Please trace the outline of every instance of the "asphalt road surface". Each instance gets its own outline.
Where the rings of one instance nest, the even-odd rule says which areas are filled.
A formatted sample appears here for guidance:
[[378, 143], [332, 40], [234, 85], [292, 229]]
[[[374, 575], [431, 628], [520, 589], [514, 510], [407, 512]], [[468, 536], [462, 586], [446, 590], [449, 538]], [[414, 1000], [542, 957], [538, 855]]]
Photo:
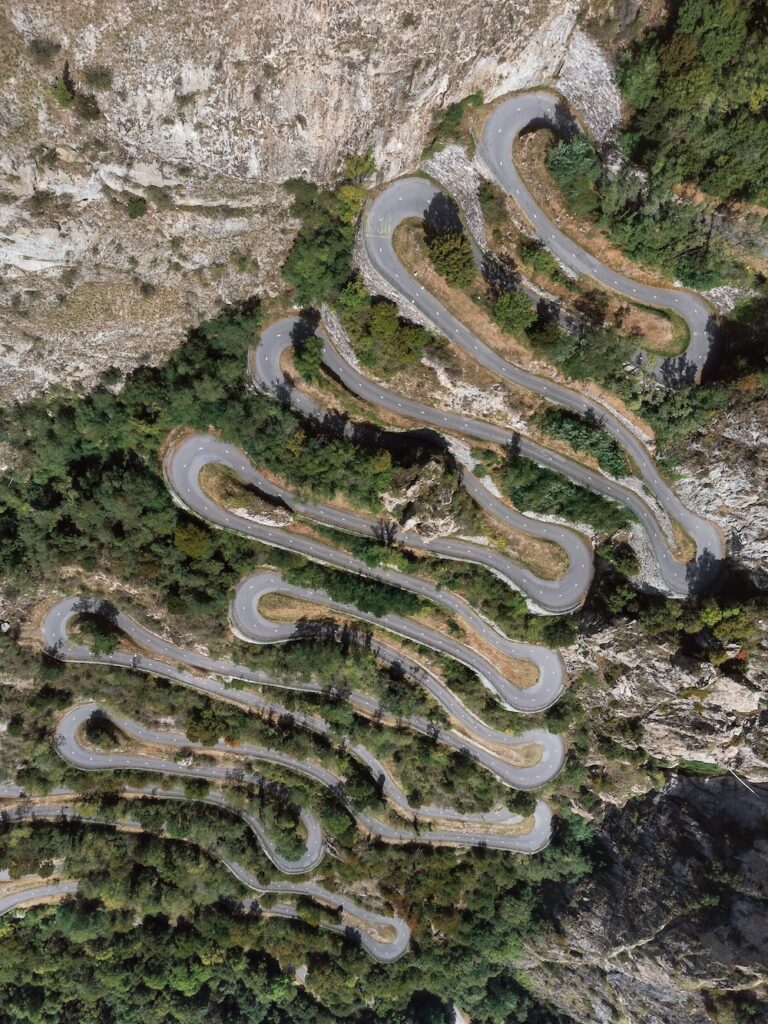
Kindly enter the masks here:
[[[283, 856], [277, 850], [258, 817], [234, 805], [220, 792], [213, 790], [202, 796], [192, 796], [182, 789], [151, 787], [135, 787], [124, 785], [119, 788], [119, 794], [127, 798], [151, 798], [204, 804], [219, 807], [241, 818], [250, 828], [269, 860], [282, 872], [288, 874], [303, 874], [317, 867], [324, 857], [325, 847], [322, 829], [317, 819], [306, 811], [300, 811], [300, 819], [306, 838], [306, 851], [298, 858], [293, 860]], [[0, 799], [23, 799], [26, 794], [22, 787], [5, 784], [0, 786]], [[75, 800], [84, 796], [81, 792], [64, 787], [57, 787], [48, 795]]]
[[[646, 532], [662, 577], [670, 592], [682, 597], [709, 584], [716, 576], [725, 553], [723, 541], [717, 526], [686, 508], [659, 473], [645, 445], [611, 409], [577, 391], [522, 369], [503, 358], [455, 318], [405, 268], [394, 252], [392, 236], [397, 225], [407, 218], [425, 218], [440, 190], [425, 178], [405, 178], [393, 183], [374, 200], [363, 216], [362, 236], [367, 255], [377, 272], [428, 319], [436, 331], [444, 335], [497, 376], [574, 412], [596, 416], [605, 430], [624, 448], [639, 479], [671, 519], [677, 522], [692, 539], [696, 548], [696, 558], [687, 564], [676, 559], [671, 541], [649, 502], [633, 488], [523, 437], [519, 438], [521, 453], [543, 466], [551, 468], [579, 484], [616, 501], [632, 511]], [[515, 432], [455, 414], [438, 413], [443, 419], [443, 426], [473, 437], [506, 444], [515, 436]], [[388, 392], [378, 397], [379, 403], [405, 416], [434, 424], [435, 410]], [[370, 392], [371, 400], [377, 402], [375, 385]]]
[[[318, 735], [328, 735], [329, 726], [321, 717], [291, 711], [282, 705], [267, 701], [253, 691], [228, 688], [216, 679], [201, 677], [178, 667], [185, 665], [260, 685], [326, 695], [329, 689], [317, 683], [283, 679], [225, 660], [213, 658], [176, 646], [114, 608], [115, 623], [135, 645], [149, 654], [137, 655], [122, 651], [96, 655], [86, 645], [73, 643], [67, 630], [73, 618], [87, 610], [98, 614], [102, 601], [79, 597], [63, 599], [50, 609], [41, 626], [44, 646], [62, 660], [116, 665], [172, 679], [216, 699], [236, 703], [277, 718], [288, 714], [295, 723]], [[515, 735], [491, 728], [466, 708], [446, 685], [412, 658], [372, 638], [369, 646], [379, 658], [408, 675], [431, 694], [461, 730], [439, 727], [419, 716], [387, 716], [374, 696], [359, 690], [350, 691], [347, 701], [373, 720], [380, 715], [385, 722], [392, 720], [454, 750], [465, 752], [504, 783], [518, 789], [532, 789], [547, 783], [559, 773], [566, 755], [560, 738], [542, 729], [531, 729]], [[289, 639], [296, 625], [282, 623], [280, 636], [274, 636], [274, 623], [262, 618], [258, 610], [258, 599], [270, 592], [290, 593], [293, 589], [275, 572], [246, 578], [238, 588], [231, 610], [232, 621], [240, 634], [252, 642], [271, 643]], [[539, 748], [540, 758], [528, 768], [515, 765], [514, 748], [533, 744]], [[301, 814], [306, 833], [312, 836], [320, 827], [305, 811]], [[264, 847], [274, 863], [281, 867], [270, 844]], [[359, 756], [368, 767], [368, 752]]]
[[[233, 746], [220, 741], [207, 746], [191, 740], [184, 734], [148, 728], [128, 718], [105, 710], [92, 701], [67, 710], [60, 721], [56, 737], [58, 753], [70, 764], [82, 770], [93, 771], [123, 769], [153, 772], [218, 781], [232, 779], [231, 769], [220, 765], [185, 765], [169, 758], [147, 754], [129, 754], [122, 751], [105, 751], [85, 746], [80, 742], [79, 732], [93, 714], [106, 718], [135, 742], [149, 746], [196, 751], [213, 750], [223, 754], [279, 765], [304, 776], [337, 793], [343, 790], [344, 778], [314, 761], [303, 761], [283, 752], [243, 742]], [[357, 810], [345, 800], [345, 804], [364, 832], [385, 842], [482, 846], [522, 852], [535, 852], [548, 843], [551, 814], [540, 801], [533, 815], [533, 828], [524, 834], [495, 834], [496, 830], [510, 827], [514, 832], [523, 820], [520, 815], [504, 810], [473, 814], [464, 814], [449, 808], [426, 806], [415, 808], [410, 806], [405, 795], [383, 766], [363, 748], [356, 748], [356, 755], [361, 751], [389, 803], [408, 819], [428, 821], [435, 817], [461, 825], [461, 831], [442, 828], [426, 830], [402, 829], [381, 821], [374, 816]], [[243, 772], [243, 780], [258, 783], [258, 778]], [[483, 832], [487, 824], [494, 828]]]
[[539, 206], [525, 185], [513, 161], [513, 144], [518, 135], [530, 126], [548, 125], [556, 128], [565, 112], [558, 97], [552, 93], [542, 90], [518, 94], [499, 105], [486, 120], [479, 145], [480, 153], [487, 168], [506, 192], [513, 197], [539, 239], [562, 263], [577, 274], [589, 276], [610, 290], [619, 293], [631, 301], [666, 309], [677, 314], [685, 320], [690, 334], [689, 345], [682, 356], [664, 360], [657, 370], [658, 377], [670, 384], [698, 382], [712, 350], [714, 326], [714, 310], [702, 297], [681, 288], [667, 289], [646, 285], [606, 267], [580, 247], [553, 223]]
[[78, 889], [78, 882], [68, 880], [45, 884], [35, 885], [6, 895], [2, 894], [2, 885], [0, 885], [0, 916], [20, 907], [27, 907], [54, 899], [58, 899], [76, 893]]
[[[349, 521], [348, 513], [332, 507], [297, 502], [289, 491], [270, 482], [254, 468], [242, 451], [208, 434], [198, 434], [188, 438], [167, 454], [165, 462], [166, 478], [171, 489], [182, 505], [211, 523], [238, 532], [270, 546], [292, 551], [309, 559], [401, 588], [433, 602], [455, 615], [500, 653], [513, 659], [531, 662], [539, 672], [537, 682], [525, 688], [515, 686], [487, 659], [471, 648], [416, 622], [394, 615], [377, 617], [355, 611], [355, 615], [457, 659], [477, 672], [484, 684], [494, 689], [503, 703], [511, 710], [533, 712], [544, 710], [555, 702], [563, 691], [564, 667], [558, 653], [540, 645], [510, 640], [458, 596], [428, 581], [395, 569], [369, 566], [360, 559], [339, 549], [277, 526], [266, 525], [246, 518], [216, 504], [201, 488], [199, 474], [206, 465], [217, 464], [228, 467], [244, 482], [277, 499], [308, 518], [344, 528]], [[311, 591], [306, 599], [328, 605], [329, 597], [323, 591]], [[274, 639], [278, 640], [281, 627], [274, 625]], [[472, 555], [474, 550], [467, 545], [467, 554]]]
[[[298, 624], [272, 622], [259, 612], [259, 600], [268, 593], [279, 593], [366, 621], [458, 660], [473, 669], [510, 709], [534, 712], [550, 706], [563, 690], [563, 666], [555, 651], [509, 640], [460, 598], [397, 570], [367, 565], [348, 553], [286, 530], [239, 516], [213, 503], [201, 489], [198, 476], [205, 464], [221, 464], [299, 517], [359, 535], [374, 536], [378, 524], [369, 516], [300, 500], [259, 473], [240, 451], [208, 435], [195, 435], [168, 454], [165, 473], [176, 500], [211, 523], [326, 564], [406, 589], [446, 608], [501, 654], [534, 663], [539, 677], [533, 687], [514, 687], [486, 656], [421, 623], [395, 615], [375, 616], [335, 601], [321, 591], [288, 585], [277, 573], [261, 573], [241, 581], [232, 604], [231, 619], [239, 635], [262, 644], [294, 638]], [[711, 582], [723, 557], [723, 542], [715, 526], [688, 510], [660, 476], [645, 446], [614, 412], [578, 392], [514, 366], [493, 351], [448, 313], [400, 263], [392, 247], [392, 231], [406, 217], [424, 217], [440, 191], [422, 178], [398, 180], [377, 197], [365, 213], [363, 240], [374, 268], [440, 331], [495, 374], [575, 412], [595, 414], [628, 454], [640, 480], [667, 515], [693, 539], [697, 554], [693, 564], [676, 559], [665, 522], [641, 492], [521, 437], [521, 453], [632, 509], [646, 532], [666, 586], [680, 597]], [[712, 347], [713, 312], [701, 298], [689, 292], [649, 287], [608, 269], [577, 246], [549, 220], [526, 189], [513, 163], [513, 139], [532, 123], [557, 121], [557, 98], [547, 92], [515, 96], [495, 110], [485, 124], [480, 150], [490, 171], [521, 208], [539, 238], [566, 266], [635, 301], [671, 310], [686, 320], [691, 342], [683, 358], [664, 361], [656, 371], [667, 383], [698, 381]], [[317, 764], [246, 743], [231, 748], [221, 741], [214, 745], [219, 752], [283, 765], [337, 792], [365, 832], [384, 841], [481, 845], [532, 853], [549, 842], [552, 812], [539, 800], [529, 832], [515, 836], [521, 817], [506, 810], [467, 815], [441, 806], [412, 808], [395, 780], [369, 751], [356, 744], [349, 749], [377, 780], [389, 804], [414, 821], [415, 828], [398, 828], [348, 806], [342, 777]], [[568, 570], [559, 580], [546, 580], [492, 548], [458, 538], [423, 538], [414, 531], [397, 530], [396, 541], [410, 548], [485, 566], [551, 613], [573, 610], [583, 601], [592, 577], [591, 547], [578, 532], [516, 513], [464, 467], [461, 480], [470, 495], [491, 516], [543, 540], [558, 543], [568, 555]], [[415, 678], [471, 738], [412, 715], [406, 724], [454, 749], [463, 749], [508, 784], [521, 788], [538, 787], [559, 772], [565, 754], [559, 739], [540, 729], [513, 736], [480, 722], [433, 674], [402, 653], [377, 640], [370, 641], [376, 655]], [[179, 649], [119, 612], [116, 624], [148, 654], [93, 655], [86, 646], [70, 644], [66, 625], [89, 605], [75, 598], [55, 605], [42, 625], [45, 644], [63, 659], [107, 662], [166, 676], [222, 699], [235, 699], [258, 710], [281, 708], [248, 691], [232, 691], [215, 679], [202, 679], [185, 669], [198, 668], [263, 684], [309, 689], [314, 685], [278, 682], [256, 671]], [[340, 933], [354, 928], [364, 948], [380, 962], [393, 962], [408, 948], [409, 928], [403, 920], [373, 913], [311, 881], [263, 883], [235, 861], [222, 862], [247, 887], [260, 893], [302, 895], [341, 912], [340, 920], [322, 925]], [[514, 439], [512, 431], [410, 400], [361, 375], [322, 334], [326, 367], [356, 396], [436, 429], [503, 445]], [[68, 762], [84, 770], [133, 769], [217, 780], [231, 778], [231, 770], [221, 765], [195, 766], [151, 754], [99, 750], [82, 745], [77, 734], [92, 714], [107, 714], [93, 703], [67, 711], [59, 725], [56, 747]], [[300, 816], [307, 839], [305, 854], [293, 862], [278, 854], [257, 817], [236, 810], [250, 826], [270, 860], [284, 873], [305, 873], [320, 864], [325, 848], [320, 824], [306, 811]], [[297, 322], [285, 319], [267, 329], [251, 362], [254, 379], [267, 391], [286, 384], [279, 363]], [[150, 729], [111, 713], [109, 719], [135, 742], [151, 747], [203, 749], [181, 734]], [[0, 912], [77, 891], [76, 881], [45, 884], [0, 898]], [[502, 752], [522, 743], [538, 743], [542, 756], [534, 766], [522, 769], [506, 761]], [[354, 690], [349, 703], [371, 716], [384, 713], [372, 696]], [[36, 817], [72, 812], [66, 805], [18, 809], [20, 814]], [[321, 717], [291, 713], [297, 723], [317, 733], [328, 731]], [[307, 397], [293, 390], [290, 400], [307, 415], [324, 415]], [[296, 919], [298, 912], [291, 904], [276, 904], [264, 913]], [[212, 793], [201, 800], [232, 809], [222, 794]], [[416, 823], [440, 818], [440, 827], [426, 831]], [[167, 790], [160, 797], [186, 800], [183, 790]], [[125, 790], [138, 797], [148, 790]]]
[[[461, 467], [461, 481], [466, 491], [489, 516], [515, 530], [564, 548], [568, 561], [566, 573], [554, 580], [544, 579], [514, 560], [484, 546], [445, 538], [436, 538], [425, 541], [412, 531], [397, 530], [397, 540], [408, 546], [449, 558], [485, 565], [508, 584], [520, 590], [546, 611], [559, 614], [573, 611], [584, 602], [592, 577], [593, 557], [591, 543], [575, 530], [522, 515], [500, 499], [466, 468]], [[423, 404], [407, 400], [362, 375], [341, 356], [321, 327], [317, 332], [323, 343], [323, 363], [352, 393], [364, 400], [444, 431], [449, 430], [466, 436], [467, 418], [433, 409]], [[288, 387], [292, 405], [303, 415], [321, 419], [329, 412], [286, 380], [280, 365], [282, 353], [293, 344], [293, 338], [307, 324], [297, 317], [281, 319], [265, 329], [250, 359], [252, 378], [257, 387], [270, 394], [281, 393]], [[339, 528], [366, 535], [373, 531], [369, 517], [346, 517]], [[508, 438], [509, 432], [498, 431]]]
[[[378, 962], [389, 963], [396, 961], [407, 950], [410, 939], [410, 928], [400, 917], [380, 914], [370, 911], [350, 899], [312, 882], [262, 882], [251, 872], [237, 862], [210, 851], [231, 874], [248, 889], [267, 896], [280, 895], [304, 896], [339, 914], [339, 922], [321, 921], [319, 927], [345, 935], [350, 929], [355, 932], [362, 947]], [[140, 823], [129, 818], [105, 819], [80, 811], [69, 803], [22, 806], [12, 811], [12, 820], [51, 821], [68, 820], [133, 831], [143, 831]], [[23, 891], [3, 896], [0, 884], [0, 915], [16, 907], [38, 903], [47, 898], [73, 894], [78, 891], [78, 882], [67, 881], [31, 887]], [[289, 904], [278, 904], [263, 910], [265, 916], [301, 919], [296, 907]], [[253, 906], [252, 901], [245, 901], [242, 907], [247, 910]]]
[[[534, 789], [550, 781], [561, 770], [565, 754], [562, 742], [558, 737], [542, 729], [527, 730], [520, 735], [514, 736], [491, 729], [479, 720], [434, 676], [400, 653], [381, 644], [372, 645], [377, 655], [392, 664], [397, 664], [416, 678], [463, 727], [465, 731], [477, 739], [472, 740], [454, 730], [437, 729], [426, 720], [413, 716], [398, 719], [422, 734], [431, 736], [452, 749], [466, 752], [505, 783], [519, 789]], [[274, 643], [295, 638], [297, 624], [293, 621], [276, 623], [262, 615], [259, 609], [259, 601], [268, 594], [281, 594], [290, 598], [318, 603], [342, 615], [349, 615], [387, 628], [401, 635], [412, 629], [418, 639], [434, 649], [447, 640], [442, 634], [432, 630], [426, 631], [397, 616], [374, 616], [333, 600], [321, 592], [288, 584], [277, 572], [261, 572], [241, 580], [231, 607], [231, 619], [239, 634], [255, 643]], [[511, 764], [483, 747], [483, 742], [510, 748], [531, 742], [541, 749], [541, 757], [533, 766], [522, 768]], [[373, 716], [379, 703], [372, 697], [357, 692], [352, 695], [352, 705]], [[445, 653], [458, 658], [451, 647], [446, 646]]]

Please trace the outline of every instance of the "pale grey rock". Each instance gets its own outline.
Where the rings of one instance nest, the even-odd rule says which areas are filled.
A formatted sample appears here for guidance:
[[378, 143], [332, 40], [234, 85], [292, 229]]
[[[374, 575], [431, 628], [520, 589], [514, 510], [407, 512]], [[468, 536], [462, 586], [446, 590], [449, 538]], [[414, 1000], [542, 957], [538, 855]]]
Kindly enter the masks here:
[[768, 403], [763, 402], [737, 402], [733, 409], [720, 415], [689, 443], [686, 457], [680, 468], [684, 476], [676, 485], [677, 492], [687, 506], [712, 519], [721, 526], [732, 557], [747, 568], [758, 585], [768, 586], [768, 422]]
[[[0, 393], [8, 398], [33, 394], [61, 380], [87, 389], [110, 364], [125, 370], [161, 360], [195, 321], [257, 292], [274, 294], [280, 285], [279, 271], [297, 225], [287, 215], [289, 200], [280, 183], [299, 175], [324, 185], [336, 181], [347, 156], [372, 149], [380, 182], [415, 168], [440, 110], [478, 89], [490, 100], [513, 89], [549, 82], [565, 59], [581, 4], [570, 0], [508, 0], [491, 6], [478, 0], [420, 0], [407, 8], [398, 0], [361, 0], [353, 5], [314, 0], [213, 4], [206, 0], [145, 10], [124, 0], [104, 5], [17, 0], [0, 17], [0, 55], [11, 72], [0, 85], [2, 152], [0, 159], [0, 326], [2, 333]], [[90, 122], [55, 100], [50, 87], [67, 61], [78, 88], [95, 94], [102, 115]], [[94, 64], [105, 65], [113, 76], [110, 88], [91, 90], [82, 69]], [[28, 44], [39, 37], [59, 45], [48, 64], [36, 62]], [[125, 210], [130, 196], [148, 198], [148, 213], [131, 221]]]

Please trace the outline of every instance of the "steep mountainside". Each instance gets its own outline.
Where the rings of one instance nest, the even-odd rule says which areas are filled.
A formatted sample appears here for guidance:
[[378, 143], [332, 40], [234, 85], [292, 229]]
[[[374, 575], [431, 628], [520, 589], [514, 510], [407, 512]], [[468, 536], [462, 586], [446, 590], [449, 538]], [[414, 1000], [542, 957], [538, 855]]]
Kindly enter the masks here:
[[[179, 1021], [292, 1024], [751, 1024], [768, 1019], [768, 361], [768, 299], [761, 210], [741, 190], [710, 195], [628, 137], [642, 106], [647, 137], [675, 155], [653, 113], [671, 81], [686, 103], [696, 82], [724, 137], [735, 98], [762, 125], [765, 88], [734, 69], [751, 0], [347, 0], [132, 2], [11, 0], [0, 12], [0, 883], [0, 1020]], [[496, 114], [552, 101], [551, 93], [491, 101], [532, 85], [557, 88], [587, 131], [542, 131], [541, 106], [517, 116], [528, 140], [503, 135]], [[665, 387], [647, 352], [668, 360], [707, 333], [716, 341], [696, 386]], [[690, 314], [684, 295], [634, 294], [646, 279], [711, 295], [722, 319]], [[27, 913], [14, 896], [65, 880], [80, 896]], [[465, 218], [456, 218], [419, 169], [457, 200]], [[717, 287], [684, 278], [704, 260]], [[58, 971], [39, 969], [55, 945]], [[632, 57], [644, 74], [626, 84]]]
[[279, 4], [244, 2], [140, 5], [126, 3], [67, 2], [57, 5], [20, 0], [5, 7], [0, 28], [0, 124], [4, 140], [0, 164], [0, 259], [5, 264], [0, 292], [0, 314], [4, 337], [0, 392], [7, 397], [32, 393], [55, 381], [91, 383], [106, 366], [129, 367], [157, 359], [182, 338], [185, 327], [226, 303], [275, 287], [295, 226], [286, 214], [287, 198], [279, 184], [298, 175], [320, 182], [333, 181], [349, 156], [373, 152], [379, 179], [388, 179], [416, 166], [437, 110], [479, 89], [489, 98], [563, 74], [563, 88], [585, 104], [598, 132], [618, 114], [618, 101], [601, 53], [576, 27], [579, 3], [512, 0], [488, 6], [467, 0], [449, 5], [423, 0], [407, 10], [395, 0], [349, 4], [295, 0]]
[[761, 1019], [766, 1005], [765, 966], [768, 961], [768, 934], [764, 928], [768, 896], [768, 833], [766, 829], [767, 785], [747, 789], [734, 778], [705, 779], [673, 777], [665, 789], [607, 813], [598, 842], [599, 868], [573, 890], [560, 895], [563, 901], [555, 910], [557, 937], [549, 946], [537, 948], [528, 960], [529, 975], [545, 995], [581, 1024], [608, 1024], [615, 1021], [641, 1021], [645, 1024], [704, 1024], [713, 1020], [732, 1023]]

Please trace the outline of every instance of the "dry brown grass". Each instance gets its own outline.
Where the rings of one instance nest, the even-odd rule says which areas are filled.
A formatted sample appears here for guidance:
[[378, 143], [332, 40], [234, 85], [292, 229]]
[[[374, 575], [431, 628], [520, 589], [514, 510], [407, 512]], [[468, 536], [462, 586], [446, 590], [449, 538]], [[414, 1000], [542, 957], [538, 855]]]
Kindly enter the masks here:
[[[461, 627], [459, 634], [447, 633], [447, 618], [436, 608], [408, 617], [413, 622], [420, 623], [463, 643], [484, 657], [514, 685], [523, 688], [534, 685], [538, 678], [535, 666], [531, 663], [506, 656], [482, 637]], [[329, 615], [327, 609], [280, 594], [265, 595], [260, 604], [261, 611], [268, 617], [280, 621], [295, 621], [301, 618], [315, 618]], [[387, 645], [399, 648], [401, 641], [391, 639], [397, 635], [384, 630]]]
[[215, 462], [204, 465], [199, 475], [201, 490], [213, 501], [221, 507], [229, 509], [243, 509], [251, 515], [275, 516], [276, 510], [274, 505], [245, 486], [229, 468]]
[[526, 185], [540, 206], [562, 230], [603, 264], [646, 284], [658, 287], [669, 287], [670, 281], [659, 272], [631, 261], [607, 239], [597, 226], [574, 217], [565, 206], [559, 188], [547, 171], [545, 163], [546, 151], [553, 134], [545, 129], [518, 137], [515, 144], [514, 155], [515, 162]]

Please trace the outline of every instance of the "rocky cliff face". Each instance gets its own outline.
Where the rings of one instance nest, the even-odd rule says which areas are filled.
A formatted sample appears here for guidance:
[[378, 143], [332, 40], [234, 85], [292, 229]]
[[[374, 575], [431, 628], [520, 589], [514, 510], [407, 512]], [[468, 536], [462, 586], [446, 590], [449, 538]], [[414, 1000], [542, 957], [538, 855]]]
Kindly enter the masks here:
[[585, 755], [593, 787], [603, 803], [623, 804], [627, 798], [644, 792], [660, 781], [643, 765], [647, 755], [666, 766], [693, 760], [723, 771], [732, 771], [751, 782], [768, 782], [768, 712], [764, 709], [768, 693], [768, 623], [763, 624], [755, 653], [738, 679], [711, 664], [688, 657], [670, 645], [651, 640], [638, 623], [627, 621], [580, 638], [577, 644], [563, 652], [572, 678], [586, 667], [600, 679], [599, 685], [582, 689], [579, 693], [586, 717], [603, 745]]
[[687, 505], [720, 524], [727, 539], [732, 557], [748, 568], [756, 584], [768, 589], [768, 490], [765, 483], [768, 478], [768, 398], [757, 399], [746, 395], [731, 408], [708, 425], [706, 430], [692, 440], [687, 457], [681, 467], [684, 475], [677, 487], [678, 494]]
[[581, 1024], [710, 1024], [714, 1020], [727, 1024], [765, 1020], [768, 1007], [765, 966], [768, 961], [768, 933], [764, 927], [768, 908], [768, 785], [747, 788], [733, 778], [702, 779], [674, 776], [664, 790], [608, 812], [597, 840], [595, 872], [572, 890], [551, 893], [555, 931], [527, 959], [528, 978], [544, 996]]
[[585, 105], [585, 115], [598, 135], [609, 130], [618, 110], [606, 63], [595, 45], [577, 29], [578, 0], [509, 0], [491, 5], [473, 0], [439, 1], [361, 0], [353, 4], [306, 0], [137, 4], [126, 2], [12, 0], [0, 15], [0, 127], [4, 141], [0, 157], [0, 321], [3, 331], [0, 394], [7, 398], [44, 389], [52, 380], [88, 384], [109, 365], [125, 368], [157, 359], [182, 337], [184, 328], [228, 301], [276, 288], [279, 268], [294, 231], [280, 184], [295, 175], [330, 183], [348, 156], [372, 150], [382, 181], [415, 167], [439, 109], [479, 89], [490, 99], [510, 90], [549, 81], [562, 70], [564, 90]]

